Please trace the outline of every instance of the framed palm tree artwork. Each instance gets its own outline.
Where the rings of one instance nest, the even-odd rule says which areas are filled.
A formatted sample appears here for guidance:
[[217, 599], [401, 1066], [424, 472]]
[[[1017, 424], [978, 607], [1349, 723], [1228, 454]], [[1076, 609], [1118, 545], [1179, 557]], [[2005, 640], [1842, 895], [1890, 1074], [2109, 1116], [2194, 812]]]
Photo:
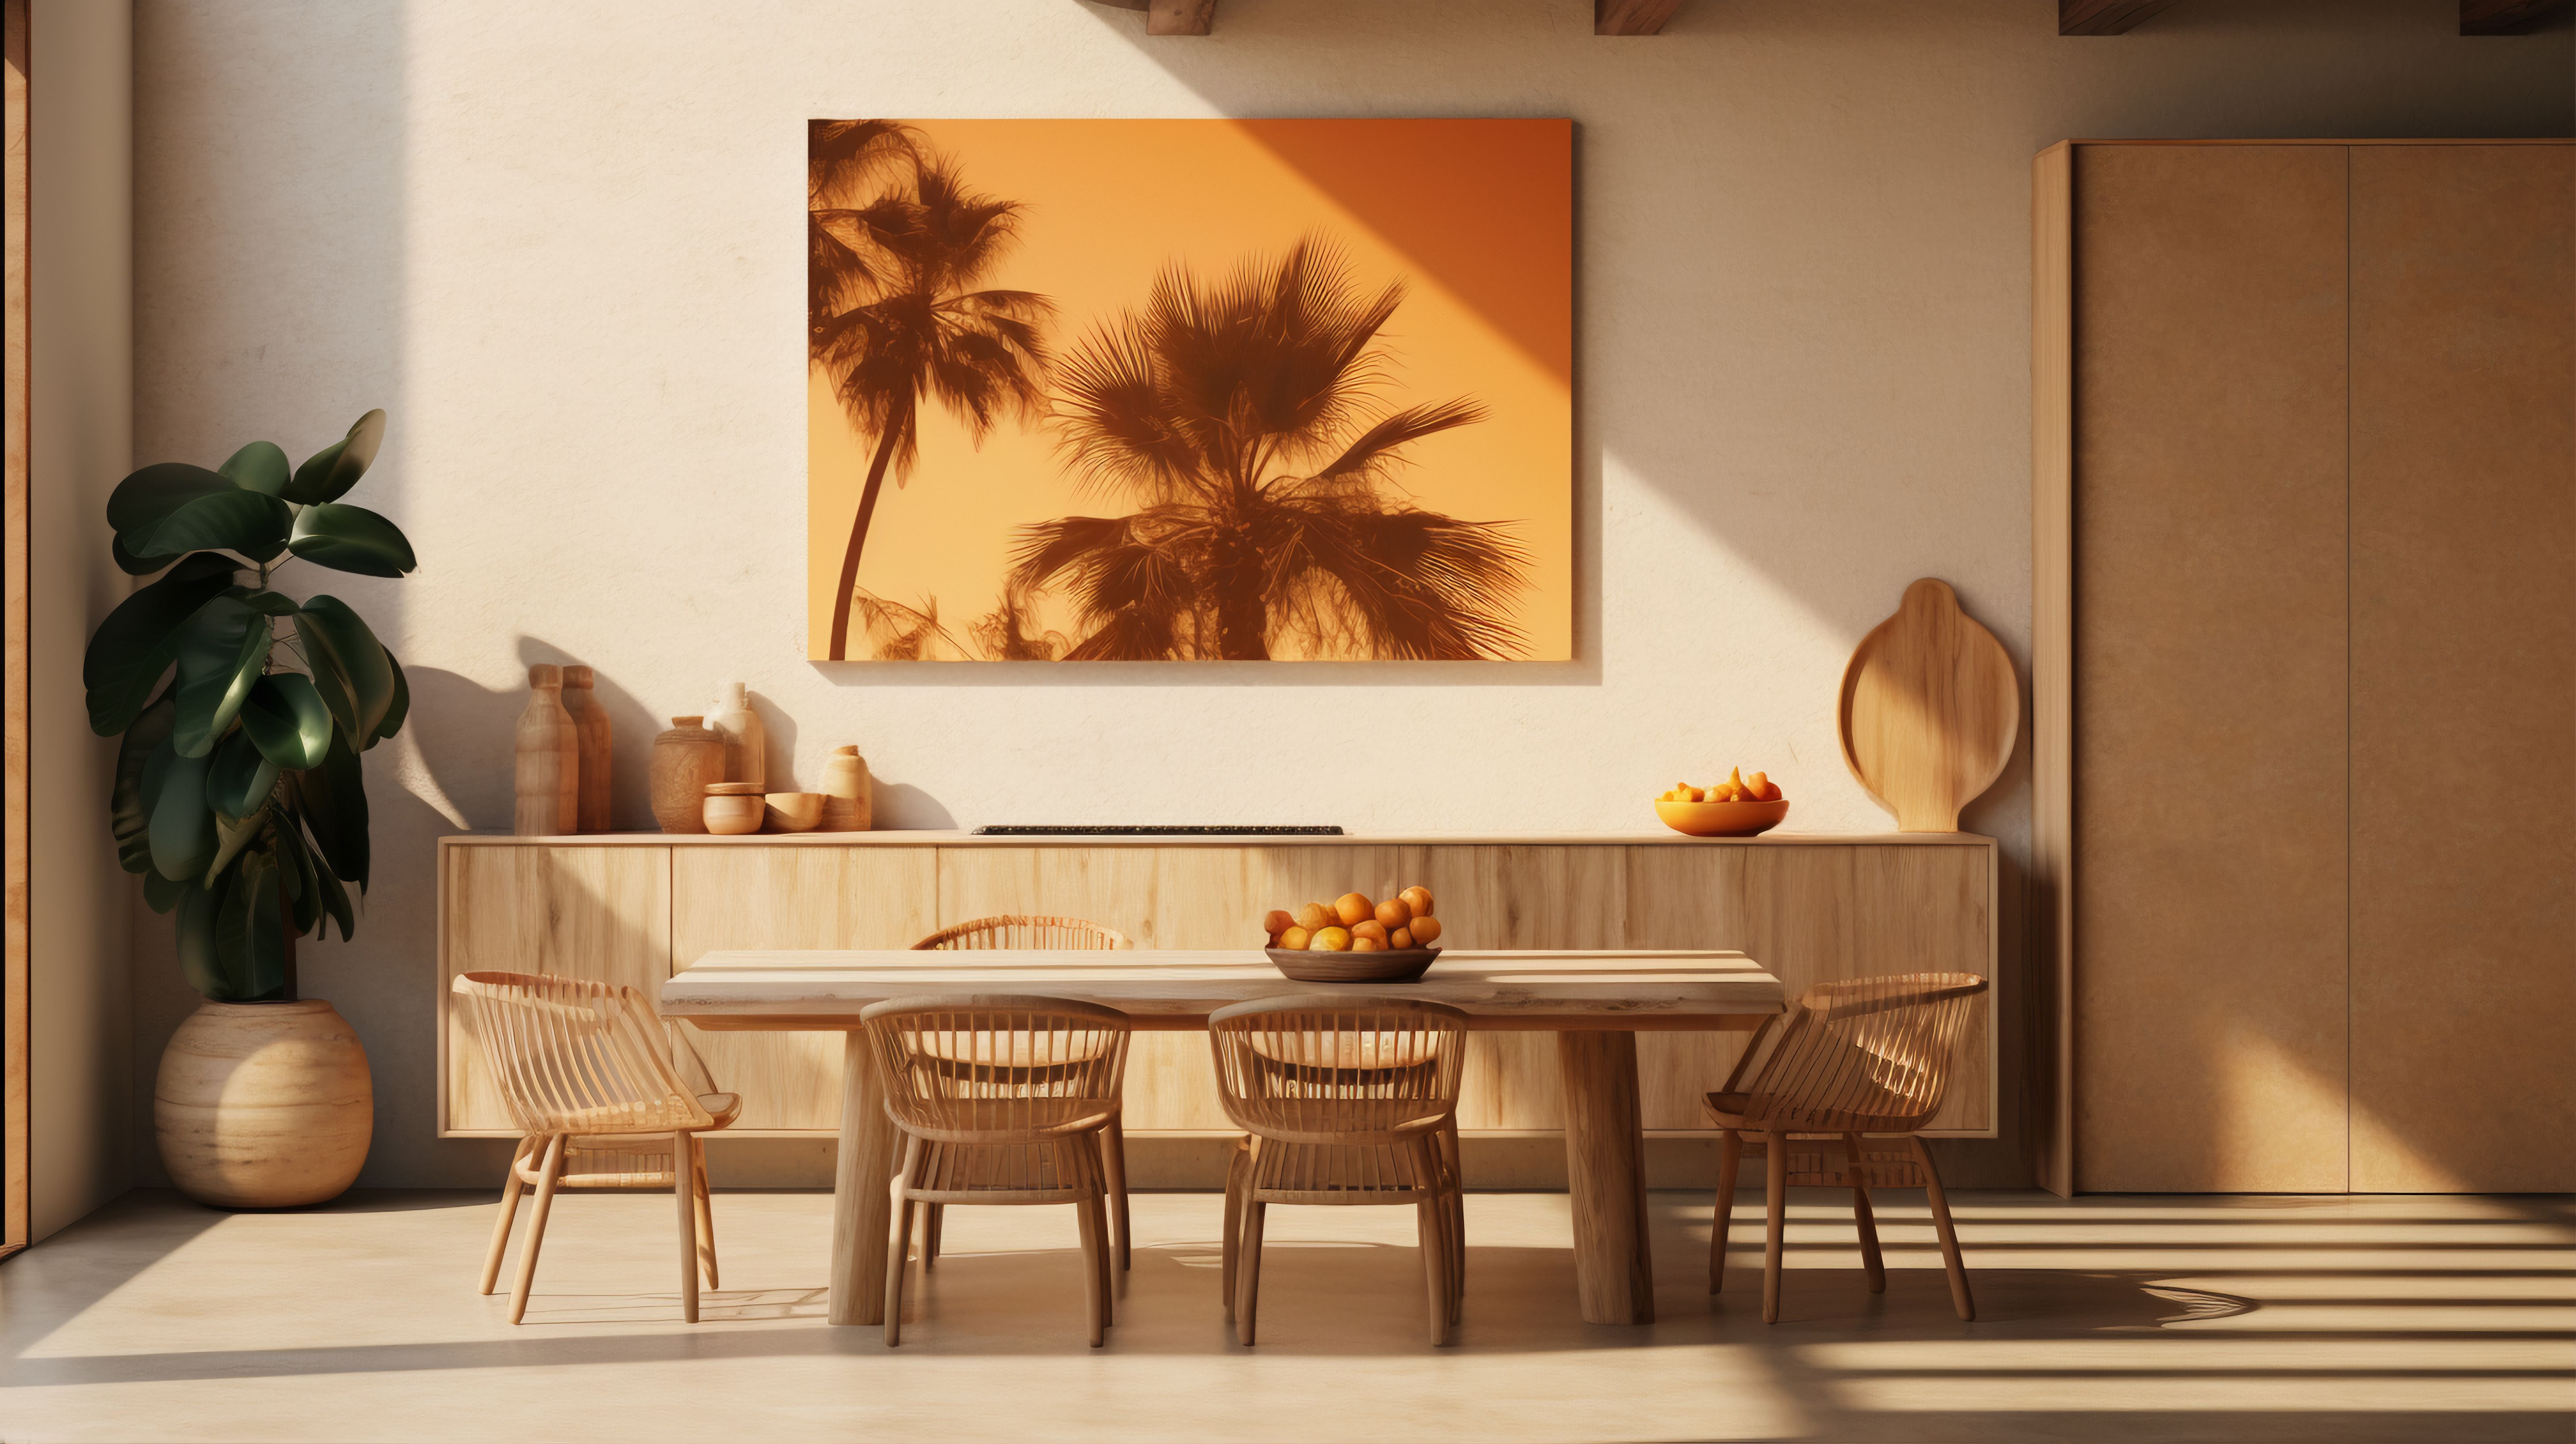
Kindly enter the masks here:
[[828, 661], [1558, 661], [1572, 656], [1571, 123], [1563, 120], [848, 120], [809, 122], [809, 654]]

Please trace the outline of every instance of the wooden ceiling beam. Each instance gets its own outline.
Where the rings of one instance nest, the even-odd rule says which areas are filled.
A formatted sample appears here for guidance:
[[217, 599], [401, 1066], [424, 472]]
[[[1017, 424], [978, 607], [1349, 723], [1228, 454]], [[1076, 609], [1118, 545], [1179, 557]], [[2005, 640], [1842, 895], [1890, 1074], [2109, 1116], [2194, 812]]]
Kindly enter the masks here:
[[1204, 36], [1211, 33], [1217, 0], [1094, 0], [1112, 7], [1144, 12], [1147, 18], [1146, 31], [1147, 35]]
[[1595, 0], [1595, 32], [1597, 36], [1650, 36], [1659, 34], [1678, 9], [1681, 0]]
[[2459, 0], [2459, 33], [2464, 36], [2508, 35], [2522, 33], [2530, 26], [2553, 15], [2567, 11], [2576, 0]]
[[2094, 36], [2123, 34], [2165, 9], [2174, 0], [2058, 0], [2060, 36]]

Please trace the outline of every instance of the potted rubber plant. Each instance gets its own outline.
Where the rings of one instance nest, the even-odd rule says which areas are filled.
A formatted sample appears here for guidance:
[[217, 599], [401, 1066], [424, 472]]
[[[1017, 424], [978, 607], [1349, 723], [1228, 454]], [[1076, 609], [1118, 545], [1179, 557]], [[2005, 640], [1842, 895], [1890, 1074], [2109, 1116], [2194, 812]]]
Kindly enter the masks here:
[[297, 995], [295, 940], [334, 928], [350, 939], [370, 872], [368, 814], [359, 755], [400, 730], [409, 707], [403, 669], [353, 608], [326, 593], [295, 597], [277, 584], [290, 565], [400, 578], [417, 565], [407, 538], [384, 515], [341, 501], [367, 471], [384, 437], [385, 413], [372, 409], [340, 439], [293, 468], [278, 445], [253, 441], [214, 470], [175, 461], [146, 466], [121, 481], [107, 503], [114, 561], [130, 575], [155, 577], [118, 604], [91, 637], [83, 670], [92, 729], [121, 740], [109, 810], [120, 858], [156, 912], [175, 915], [178, 964], [203, 1001], [165, 1048], [154, 1095], [159, 1152], [176, 1186], [198, 1202], [227, 1207], [278, 1207], [323, 1201], [347, 1189], [363, 1164], [372, 1129], [372, 1088], [363, 1047], [330, 1003]]

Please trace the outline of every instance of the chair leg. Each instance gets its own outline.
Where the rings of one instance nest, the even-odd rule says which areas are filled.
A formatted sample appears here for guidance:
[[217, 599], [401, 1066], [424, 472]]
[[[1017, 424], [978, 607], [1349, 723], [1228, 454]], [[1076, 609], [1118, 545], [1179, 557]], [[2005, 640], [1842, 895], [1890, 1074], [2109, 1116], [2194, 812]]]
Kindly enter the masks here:
[[1849, 1155], [1848, 1172], [1854, 1196], [1853, 1203], [1856, 1227], [1869, 1293], [1884, 1294], [1886, 1286], [1886, 1274], [1869, 1191], [1863, 1139], [1858, 1133], [1845, 1134], [1845, 1144]]
[[920, 1139], [907, 1137], [902, 1166], [889, 1186], [891, 1206], [886, 1251], [884, 1309], [884, 1343], [889, 1347], [899, 1347], [901, 1314], [915, 1206], [908, 1193], [921, 1150]]
[[1451, 1253], [1450, 1276], [1453, 1296], [1462, 1301], [1465, 1288], [1465, 1268], [1466, 1258], [1463, 1195], [1463, 1175], [1459, 1139], [1454, 1118], [1437, 1134], [1439, 1155], [1448, 1179]]
[[1919, 1136], [1909, 1136], [1909, 1142], [1926, 1179], [1927, 1197], [1934, 1219], [1956, 1313], [1964, 1321], [1975, 1321], [1975, 1311], [1963, 1259], [1944, 1191], [1931, 1155]]
[[700, 1259], [695, 1227], [698, 1203], [692, 1145], [694, 1136], [684, 1130], [672, 1135], [673, 1190], [678, 1222], [682, 1312], [686, 1322], [698, 1323], [700, 1314], [699, 1281]]
[[1425, 1197], [1416, 1205], [1418, 1248], [1423, 1267], [1430, 1343], [1435, 1347], [1448, 1344], [1451, 1312], [1447, 1274], [1447, 1248], [1445, 1236], [1446, 1200], [1436, 1192]]
[[1767, 1228], [1763, 1298], [1763, 1318], [1766, 1323], [1776, 1323], [1778, 1318], [1784, 1245], [1788, 1135], [1784, 1132], [1773, 1131], [1765, 1134], [1766, 1162], [1766, 1214]]
[[1092, 1201], [1091, 1230], [1098, 1246], [1094, 1262], [1094, 1271], [1100, 1287], [1100, 1305], [1098, 1311], [1103, 1328], [1114, 1326], [1114, 1263], [1110, 1227], [1111, 1207], [1105, 1190]]
[[1722, 1292], [1733, 1206], [1743, 1149], [1742, 1134], [1735, 1130], [1724, 1130], [1721, 1135], [1719, 1169], [1716, 1186], [1712, 1240], [1709, 1261], [1708, 1292], [1713, 1295]]
[[920, 1204], [921, 1217], [920, 1256], [925, 1273], [933, 1269], [940, 1250], [945, 1205], [940, 1203]]
[[522, 1245], [519, 1267], [510, 1304], [509, 1319], [514, 1325], [521, 1322], [528, 1302], [550, 1208], [563, 1170], [566, 1135], [550, 1136], [539, 1168], [540, 1178], [532, 1208], [529, 1231]]
[[487, 1255], [480, 1278], [479, 1293], [488, 1296], [494, 1292], [524, 1184], [519, 1169], [534, 1150], [534, 1136], [524, 1136], [516, 1145], [508, 1170]]
[[1238, 1139], [1228, 1159], [1221, 1238], [1223, 1312], [1230, 1323], [1235, 1317], [1236, 1289], [1239, 1261], [1239, 1240], [1243, 1203], [1242, 1197], [1249, 1158], [1248, 1140]]
[[712, 1208], [711, 1184], [702, 1137], [693, 1135], [691, 1141], [691, 1169], [696, 1196], [696, 1210], [699, 1260], [704, 1276], [705, 1287], [710, 1290], [720, 1287]]
[[1105, 1339], [1106, 1305], [1104, 1285], [1104, 1231], [1101, 1199], [1096, 1195], [1075, 1203], [1083, 1262], [1090, 1346], [1097, 1348], [1103, 1346]]
[[1247, 1197], [1239, 1261], [1239, 1294], [1236, 1305], [1236, 1325], [1239, 1342], [1247, 1347], [1255, 1344], [1258, 1292], [1266, 1205], [1255, 1197]]
[[1109, 1225], [1115, 1243], [1117, 1268], [1124, 1272], [1132, 1265], [1132, 1241], [1122, 1120], [1114, 1114], [1102, 1130], [1102, 1151], [1108, 1193]]

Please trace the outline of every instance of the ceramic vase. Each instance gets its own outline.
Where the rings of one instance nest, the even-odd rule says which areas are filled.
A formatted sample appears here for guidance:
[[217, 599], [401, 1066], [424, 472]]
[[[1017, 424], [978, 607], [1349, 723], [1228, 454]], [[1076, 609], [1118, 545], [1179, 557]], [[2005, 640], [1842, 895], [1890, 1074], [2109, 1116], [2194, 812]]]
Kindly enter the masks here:
[[514, 798], [514, 833], [524, 836], [566, 835], [578, 831], [579, 744], [577, 727], [562, 701], [562, 669], [555, 664], [537, 664], [530, 667], [531, 697], [518, 722], [515, 735]]
[[826, 760], [819, 789], [825, 795], [820, 830], [835, 832], [868, 830], [872, 828], [872, 778], [866, 763], [854, 745], [839, 746]]
[[766, 729], [750, 704], [744, 683], [727, 684], [717, 710], [708, 716], [706, 724], [724, 740], [724, 781], [751, 784], [754, 792], [765, 790]]
[[372, 1131], [372, 1083], [365, 1051], [348, 1023], [324, 1000], [248, 1003], [203, 1002], [175, 1031], [159, 1063], [153, 1102], [158, 1151], [171, 1180], [188, 1198], [221, 1209], [278, 1208], [319, 1203], [338, 1196], [354, 1182], [366, 1158]]
[[648, 765], [652, 811], [663, 832], [696, 834], [706, 832], [702, 806], [707, 785], [723, 781], [724, 749], [722, 737], [702, 725], [701, 715], [672, 717], [672, 727], [656, 736]]
[[611, 724], [606, 711], [595, 696], [595, 669], [586, 665], [568, 665], [563, 668], [563, 703], [576, 728], [578, 750], [577, 826], [581, 833], [605, 833], [612, 830], [610, 778]]

